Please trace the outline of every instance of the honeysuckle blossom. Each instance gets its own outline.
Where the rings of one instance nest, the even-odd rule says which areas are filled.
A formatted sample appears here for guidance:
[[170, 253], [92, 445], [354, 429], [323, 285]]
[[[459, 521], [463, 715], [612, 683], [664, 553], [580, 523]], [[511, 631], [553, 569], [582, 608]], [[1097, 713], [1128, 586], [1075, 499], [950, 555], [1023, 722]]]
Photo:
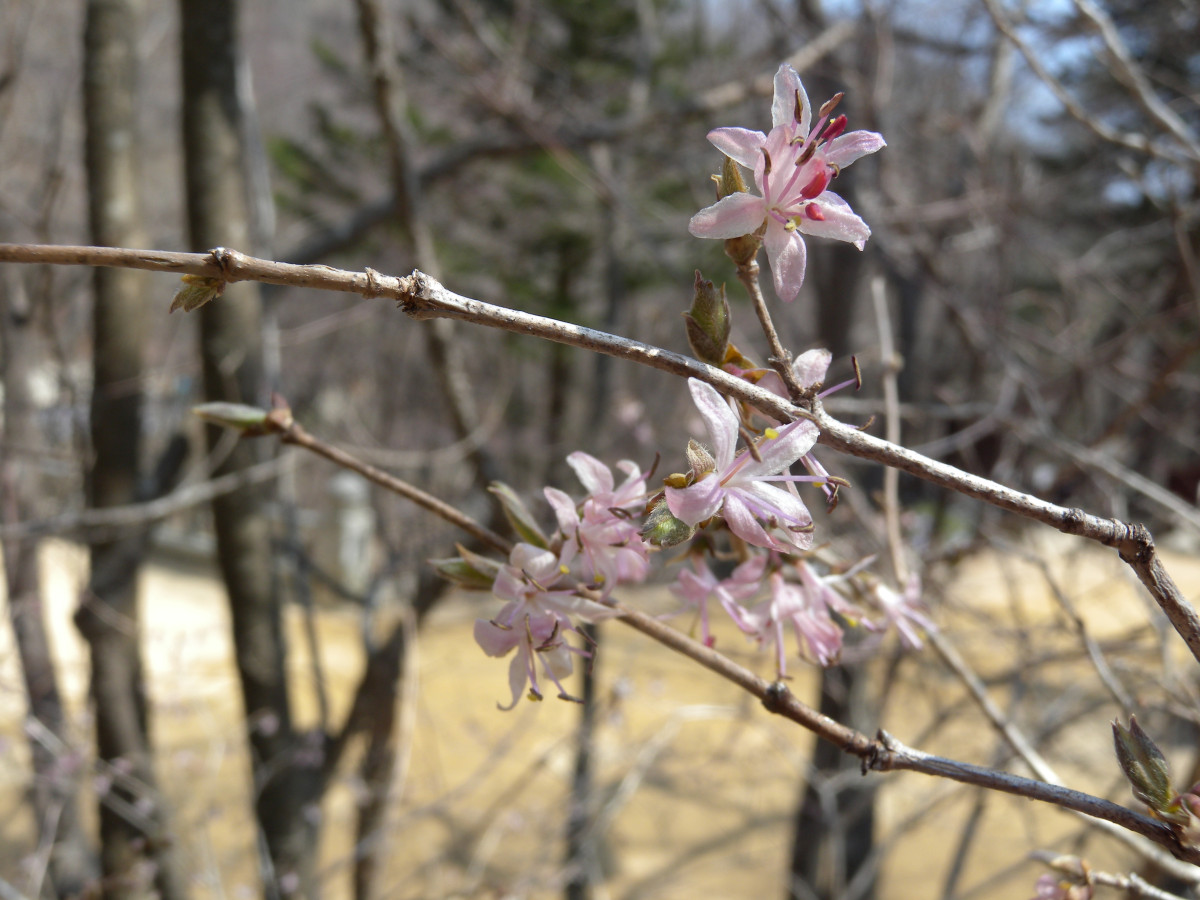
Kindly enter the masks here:
[[[714, 468], [687, 487], [666, 487], [665, 495], [671, 514], [689, 525], [695, 525], [720, 513], [734, 534], [751, 544], [785, 552], [811, 547], [812, 517], [791, 483], [786, 490], [769, 483], [813, 480], [809, 477], [786, 474], [791, 465], [811, 450], [818, 436], [818, 428], [807, 420], [797, 420], [778, 429], [769, 429], [756, 447], [758, 460], [747, 450], [734, 454], [739, 435], [739, 421], [727, 402], [707, 383], [689, 378], [689, 389], [709, 432]], [[777, 529], [768, 533], [763, 523]]]
[[615, 615], [615, 610], [580, 596], [570, 587], [555, 588], [569, 570], [554, 552], [521, 542], [511, 551], [508, 563], [500, 569], [493, 586], [494, 595], [507, 601], [495, 618], [476, 620], [474, 631], [476, 642], [489, 656], [502, 657], [517, 649], [517, 654], [510, 665], [509, 680], [513, 693], [512, 704], [501, 709], [512, 709], [529, 683], [531, 698], [540, 699], [542, 694], [538, 684], [535, 661], [540, 659], [545, 673], [558, 686], [560, 698], [571, 699], [559, 681], [572, 671], [571, 654], [587, 655], [586, 651], [572, 647], [565, 641], [565, 632], [575, 630], [570, 617], [576, 616], [589, 622]]
[[590, 494], [579, 506], [563, 491], [550, 487], [544, 488], [545, 497], [554, 510], [563, 539], [559, 562], [568, 567], [578, 560], [581, 578], [586, 582], [598, 586], [606, 596], [618, 584], [644, 581], [649, 568], [647, 548], [638, 534], [639, 524], [630, 515], [644, 503], [644, 477], [636, 465], [627, 459], [617, 464], [627, 477], [619, 488], [615, 488], [612, 473], [605, 464], [586, 453], [576, 451], [566, 459]]
[[691, 558], [693, 570], [681, 569], [676, 584], [671, 586], [671, 591], [687, 605], [696, 609], [700, 617], [701, 638], [705, 646], [713, 647], [714, 641], [710, 629], [710, 622], [708, 612], [708, 600], [714, 596], [740, 629], [748, 630], [744, 606], [760, 590], [763, 573], [768, 560], [765, 554], [756, 555], [738, 566], [729, 577], [720, 580], [709, 568], [702, 556], [693, 554]]
[[510, 710], [518, 703], [528, 686], [530, 699], [541, 700], [543, 696], [538, 680], [536, 661], [540, 661], [545, 675], [557, 686], [560, 699], [575, 700], [564, 688], [561, 681], [573, 672], [572, 654], [589, 655], [586, 651], [570, 646], [565, 640], [564, 631], [569, 629], [558, 615], [548, 611], [527, 614], [511, 627], [500, 627], [496, 621], [477, 620], [475, 624], [475, 639], [488, 656], [504, 657], [514, 649], [518, 650], [509, 667], [509, 684], [513, 698], [508, 706], [500, 706], [500, 710]]
[[[806, 351], [796, 358], [792, 367], [798, 384], [808, 390], [823, 383], [833, 355], [827, 349], [815, 348]], [[791, 399], [779, 373], [768, 368], [742, 369], [732, 364], [726, 364], [725, 370], [735, 375], [746, 379], [786, 399]], [[837, 481], [811, 452], [807, 452], [800, 460], [826, 495], [830, 508], [837, 504]], [[822, 398], [834, 392], [858, 383], [856, 378], [822, 390], [815, 396]]]
[[903, 592], [899, 592], [878, 581], [874, 586], [872, 594], [875, 601], [887, 618], [889, 623], [895, 626], [903, 643], [910, 648], [918, 650], [923, 647], [921, 632], [930, 632], [936, 630], [935, 623], [925, 614], [921, 596], [921, 582], [919, 576], [913, 574], [908, 580]]
[[830, 614], [829, 607], [822, 596], [808, 585], [786, 580], [781, 572], [774, 572], [770, 578], [770, 597], [746, 615], [750, 632], [756, 636], [762, 646], [775, 646], [778, 675], [783, 678], [786, 674], [786, 650], [784, 638], [785, 625], [792, 624], [797, 640], [813, 661], [824, 667], [838, 661], [842, 646], [842, 631]]
[[846, 119], [843, 114], [829, 121], [836, 99], [822, 106], [815, 126], [809, 101], [795, 69], [784, 63], [775, 75], [771, 133], [735, 127], [717, 128], [707, 135], [710, 142], [734, 161], [752, 170], [759, 195], [743, 192], [732, 193], [692, 216], [688, 230], [697, 237], [720, 239], [735, 238], [754, 233], [766, 223], [763, 239], [777, 295], [788, 303], [798, 295], [805, 274], [806, 250], [802, 234], [847, 241], [862, 249], [871, 230], [841, 196], [827, 189], [831, 179], [852, 162], [885, 146], [882, 136], [861, 130], [844, 134]]

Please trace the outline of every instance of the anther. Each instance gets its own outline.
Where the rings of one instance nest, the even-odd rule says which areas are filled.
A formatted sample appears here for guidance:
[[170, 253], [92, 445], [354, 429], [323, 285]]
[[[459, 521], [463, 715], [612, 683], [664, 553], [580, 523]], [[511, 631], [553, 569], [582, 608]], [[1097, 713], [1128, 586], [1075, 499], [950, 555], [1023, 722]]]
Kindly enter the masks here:
[[822, 118], [829, 116], [838, 105], [844, 96], [844, 92], [839, 92], [824, 103], [819, 110], [819, 117]]

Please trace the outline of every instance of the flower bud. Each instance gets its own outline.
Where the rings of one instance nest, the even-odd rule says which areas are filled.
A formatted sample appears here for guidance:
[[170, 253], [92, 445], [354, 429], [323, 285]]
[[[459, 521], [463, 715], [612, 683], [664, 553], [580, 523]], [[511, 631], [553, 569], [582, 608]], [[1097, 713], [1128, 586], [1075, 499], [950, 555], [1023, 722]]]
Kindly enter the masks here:
[[735, 193], [743, 193], [748, 191], [737, 162], [724, 155], [721, 174], [715, 177], [717, 185], [718, 200]]
[[696, 273], [694, 299], [690, 310], [684, 314], [687, 337], [694, 356], [702, 361], [718, 367], [724, 361], [730, 332], [730, 311], [723, 284], [718, 292], [713, 282], [704, 280], [697, 269]]
[[[739, 268], [747, 266], [756, 258], [762, 239], [761, 234], [755, 233], [725, 240], [725, 253]], [[725, 155], [720, 175], [714, 177], [717, 187], [718, 201], [734, 193], [748, 192], [738, 163]], [[769, 168], [769, 157], [767, 163]]]
[[1131, 784], [1135, 797], [1145, 803], [1156, 818], [1185, 826], [1189, 820], [1189, 815], [1171, 785], [1169, 771], [1166, 760], [1160, 750], [1138, 724], [1135, 716], [1131, 716], [1129, 727], [1125, 729], [1117, 719], [1112, 724], [1116, 754], [1120, 767]]
[[672, 514], [664, 497], [660, 497], [651, 510], [639, 534], [648, 543], [663, 548], [670, 548], [690, 539], [695, 533], [697, 527], [687, 525]]
[[705, 474], [714, 471], [717, 466], [715, 459], [703, 446], [693, 439], [689, 439], [686, 453], [693, 481], [697, 480]]

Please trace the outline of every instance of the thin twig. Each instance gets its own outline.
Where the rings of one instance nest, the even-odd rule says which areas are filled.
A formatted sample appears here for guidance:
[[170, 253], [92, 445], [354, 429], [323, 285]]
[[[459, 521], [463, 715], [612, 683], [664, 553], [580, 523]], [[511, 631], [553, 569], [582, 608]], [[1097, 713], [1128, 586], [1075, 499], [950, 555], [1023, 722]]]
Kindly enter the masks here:
[[737, 276], [749, 295], [770, 349], [769, 363], [779, 374], [789, 395], [794, 401], [800, 399], [805, 387], [800, 385], [793, 370], [791, 355], [783, 345], [774, 324], [761, 290], [759, 277], [760, 268], [756, 260], [752, 259], [746, 264], [737, 266]]
[[[1183, 844], [1177, 832], [1163, 823], [1102, 798], [1052, 784], [933, 755], [909, 748], [881, 729], [874, 739], [821, 713], [796, 698], [782, 681], [770, 682], [709, 647], [690, 638], [656, 618], [610, 599], [607, 603], [619, 611], [618, 620], [706, 668], [757, 697], [768, 711], [785, 717], [862, 761], [863, 771], [914, 771], [1045, 802], [1115, 824], [1164, 846], [1179, 859], [1200, 864], [1200, 848]], [[267, 417], [266, 424], [286, 442], [309, 450], [357, 473], [392, 491], [415, 502], [505, 554], [511, 543], [447, 504], [409, 484], [369, 466], [305, 432], [291, 417], [288, 410], [276, 410]]]
[[[880, 353], [883, 366], [882, 381], [885, 405], [885, 432], [888, 442], [899, 445], [901, 437], [901, 424], [897, 375], [902, 362], [896, 353], [888, 310], [884, 278], [877, 275], [871, 281], [871, 291], [880, 343]], [[907, 563], [904, 556], [899, 511], [899, 474], [896, 469], [889, 467], [884, 469], [883, 506], [889, 551], [894, 576], [902, 590], [908, 579]]]
[[361, 274], [320, 265], [301, 266], [256, 259], [226, 248], [217, 248], [206, 254], [161, 252], [113, 248], [0, 243], [0, 262], [119, 266], [201, 275], [224, 282], [251, 280], [394, 298], [412, 319], [447, 317], [537, 337], [620, 358], [685, 377], [695, 377], [779, 420], [807, 417], [819, 425], [821, 443], [848, 454], [899, 469], [930, 482], [1062, 531], [1113, 547], [1136, 574], [1200, 663], [1200, 617], [1180, 592], [1158, 558], [1152, 536], [1144, 525], [1102, 518], [1039, 499], [869, 435], [828, 415], [818, 400], [811, 400], [811, 409], [794, 406], [781, 397], [697, 360], [654, 346], [545, 317], [537, 316], [456, 295], [419, 270], [406, 277], [385, 276], [369, 269]]

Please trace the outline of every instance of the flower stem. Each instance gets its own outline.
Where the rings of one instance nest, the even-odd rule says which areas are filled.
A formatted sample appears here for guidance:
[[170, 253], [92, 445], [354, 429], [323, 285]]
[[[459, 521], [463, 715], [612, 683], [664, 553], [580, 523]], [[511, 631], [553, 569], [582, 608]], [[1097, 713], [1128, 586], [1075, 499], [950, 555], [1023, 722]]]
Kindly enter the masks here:
[[737, 276], [749, 294], [770, 349], [769, 364], [778, 372], [792, 400], [797, 401], [803, 396], [804, 388], [799, 383], [792, 368], [792, 358], [790, 353], [782, 344], [764, 299], [759, 282], [760, 268], [755, 258], [737, 267]]

